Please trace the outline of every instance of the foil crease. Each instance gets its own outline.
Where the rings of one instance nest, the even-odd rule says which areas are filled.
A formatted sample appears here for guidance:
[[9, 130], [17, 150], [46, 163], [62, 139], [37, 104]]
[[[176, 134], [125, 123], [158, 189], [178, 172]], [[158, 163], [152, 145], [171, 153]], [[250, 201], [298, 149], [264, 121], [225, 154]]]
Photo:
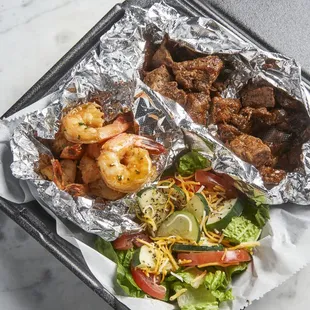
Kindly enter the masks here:
[[[214, 170], [231, 175], [234, 179], [237, 187], [258, 203], [280, 204], [286, 202], [301, 204], [310, 204], [310, 141], [303, 145], [304, 173], [291, 173], [277, 186], [268, 191], [264, 186], [261, 177], [256, 168], [237, 157], [219, 141], [215, 137], [216, 128], [208, 128], [195, 124], [180, 105], [152, 90], [139, 79], [145, 55], [146, 38], [159, 43], [166, 33], [174, 40], [199, 52], [209, 54], [217, 54], [232, 62], [235, 68], [228, 81], [223, 96], [228, 97], [235, 97], [240, 89], [251, 79], [255, 81], [265, 80], [304, 103], [310, 113], [310, 93], [308, 88], [301, 80], [301, 69], [295, 61], [282, 55], [262, 51], [253, 45], [244, 41], [212, 19], [182, 16], [173, 8], [162, 2], [145, 9], [133, 6], [126, 10], [124, 17], [102, 36], [99, 43], [71, 71], [66, 79], [54, 95], [52, 102], [46, 109], [32, 113], [24, 118], [23, 122], [16, 127], [11, 142], [14, 161], [11, 168], [17, 178], [28, 180], [36, 187], [39, 198], [44, 200], [52, 211], [58, 215], [67, 218], [87, 231], [99, 235], [107, 240], [112, 240], [125, 231], [137, 231], [141, 228], [133, 219], [133, 214], [129, 211], [135, 206], [135, 194], [126, 196], [115, 202], [103, 202], [86, 198], [74, 198], [57, 188], [54, 183], [44, 180], [36, 171], [36, 165], [42, 153], [52, 156], [50, 150], [41, 143], [39, 138], [52, 139], [58, 130], [60, 117], [68, 108], [95, 98], [101, 105], [109, 122], [119, 113], [132, 111], [141, 135], [153, 137], [167, 148], [167, 154], [157, 157], [156, 164], [158, 175], [172, 164], [174, 158], [185, 148], [196, 148], [211, 161]], [[272, 68], [265, 68], [266, 60], [273, 60], [276, 65]], [[203, 137], [207, 144], [201, 142]]]

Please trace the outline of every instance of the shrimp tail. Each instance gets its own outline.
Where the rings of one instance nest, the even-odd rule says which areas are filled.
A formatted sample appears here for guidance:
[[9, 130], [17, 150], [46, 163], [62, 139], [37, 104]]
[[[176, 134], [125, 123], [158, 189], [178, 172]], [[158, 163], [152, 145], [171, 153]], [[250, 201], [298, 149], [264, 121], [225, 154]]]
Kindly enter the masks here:
[[74, 197], [81, 196], [85, 196], [87, 194], [88, 188], [86, 184], [82, 184], [72, 183], [73, 184], [69, 184], [63, 189], [67, 192]]
[[110, 124], [103, 127], [99, 129], [99, 141], [102, 142], [110, 139], [117, 135], [118, 135], [128, 130], [131, 125], [131, 124], [128, 120], [124, 115], [120, 115]]
[[139, 136], [135, 142], [135, 146], [143, 148], [149, 151], [149, 153], [154, 154], [161, 154], [166, 152], [166, 148], [161, 144], [151, 139], [141, 136]]
[[60, 155], [60, 158], [65, 159], [77, 160], [81, 158], [84, 152], [83, 146], [80, 144], [73, 144], [75, 145], [66, 146], [62, 151]]
[[62, 168], [60, 162], [56, 159], [52, 159], [51, 161], [53, 172], [53, 181], [57, 186], [59, 189], [63, 189], [64, 188], [64, 184], [63, 173]]

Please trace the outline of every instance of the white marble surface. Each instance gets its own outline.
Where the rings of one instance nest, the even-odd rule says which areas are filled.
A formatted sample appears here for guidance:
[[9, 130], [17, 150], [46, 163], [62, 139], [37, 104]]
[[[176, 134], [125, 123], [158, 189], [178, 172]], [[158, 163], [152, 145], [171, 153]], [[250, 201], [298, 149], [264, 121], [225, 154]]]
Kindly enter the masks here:
[[[1, 93], [0, 116], [26, 91], [115, 4], [116, 0], [0, 0], [0, 87]], [[28, 310], [81, 309], [111, 309], [103, 301], [51, 255], [4, 214], [0, 213], [0, 310], [16, 310], [23, 309]], [[310, 267], [307, 267], [282, 285], [248, 307], [249, 310], [272, 309], [286, 310], [290, 309], [309, 310], [310, 296], [307, 291], [310, 284]]]

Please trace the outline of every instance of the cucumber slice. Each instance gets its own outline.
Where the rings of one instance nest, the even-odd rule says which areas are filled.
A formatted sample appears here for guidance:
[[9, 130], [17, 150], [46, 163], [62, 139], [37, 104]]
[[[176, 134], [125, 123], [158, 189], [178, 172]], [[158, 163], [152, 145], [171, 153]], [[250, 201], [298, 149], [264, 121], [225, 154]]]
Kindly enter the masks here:
[[240, 216], [243, 210], [243, 205], [240, 199], [233, 199], [225, 201], [222, 210], [216, 213], [211, 213], [206, 224], [206, 229], [209, 230], [213, 230], [215, 229], [220, 231], [221, 230], [227, 227], [233, 217], [238, 216]]
[[[164, 192], [167, 196], [170, 191], [171, 191], [172, 201], [176, 208], [181, 209], [183, 209], [185, 205], [186, 207], [187, 201], [186, 196], [183, 190], [178, 186], [174, 184], [174, 185], [169, 188], [162, 188], [163, 194]], [[165, 186], [169, 184], [164, 182], [163, 184], [162, 182], [162, 186]]]
[[147, 246], [148, 245], [143, 245], [143, 246], [136, 250], [133, 255], [132, 260], [132, 265], [135, 267], [154, 268], [156, 264], [156, 258], [155, 249]]
[[185, 239], [192, 240], [198, 242], [200, 238], [200, 232], [199, 225], [194, 215], [186, 211], [176, 211], [164, 221], [158, 229], [157, 236], [162, 237], [175, 236], [179, 236]]
[[172, 251], [179, 252], [196, 252], [215, 251], [220, 251], [224, 250], [224, 247], [222, 245], [208, 246], [198, 246], [192, 245], [178, 244], [174, 244], [172, 247]]
[[184, 211], [187, 211], [193, 214], [196, 218], [199, 223], [202, 221], [205, 212], [206, 215], [210, 214], [209, 213], [209, 209], [208, 204], [204, 196], [200, 193], [196, 193], [190, 200], [187, 204], [187, 205], [184, 209]]
[[137, 194], [137, 198], [140, 209], [143, 215], [146, 215], [154, 219], [154, 220], [157, 225], [163, 222], [165, 219], [168, 213], [165, 209], [166, 205], [167, 199], [166, 195], [162, 192], [155, 188], [146, 188], [141, 191]]

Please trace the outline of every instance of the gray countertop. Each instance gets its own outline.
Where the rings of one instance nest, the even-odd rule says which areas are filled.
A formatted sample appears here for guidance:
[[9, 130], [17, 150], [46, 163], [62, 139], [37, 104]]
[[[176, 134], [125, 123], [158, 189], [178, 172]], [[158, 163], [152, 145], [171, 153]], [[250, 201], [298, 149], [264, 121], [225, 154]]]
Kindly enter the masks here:
[[[0, 0], [0, 75], [1, 95], [0, 116], [30, 87], [115, 4], [118, 0], [52, 0]], [[101, 299], [10, 219], [0, 212], [0, 310], [8, 310], [91, 309], [110, 309]], [[274, 47], [290, 56], [294, 56], [306, 69], [310, 68], [307, 46], [310, 29], [308, 19], [300, 20], [298, 12], [310, 12], [310, 0], [292, 1], [264, 1], [208, 0], [243, 22], [247, 26], [254, 27], [256, 32], [267, 41], [271, 42]], [[307, 292], [310, 282], [310, 266], [298, 273], [282, 285], [251, 305], [248, 310], [269, 309], [288, 309], [309, 310], [310, 296]], [[261, 14], [263, 2], [265, 15]], [[270, 24], [280, 26], [270, 28]]]
[[294, 0], [290, 1], [284, 0], [274, 0], [270, 1], [260, 0], [209, 0], [204, 2], [212, 5], [234, 19], [244, 27], [250, 29], [253, 33], [277, 50], [287, 56], [295, 58], [302, 66], [304, 70], [310, 73], [310, 59], [309, 55], [310, 39], [310, 20], [307, 15], [310, 11], [310, 0]]

